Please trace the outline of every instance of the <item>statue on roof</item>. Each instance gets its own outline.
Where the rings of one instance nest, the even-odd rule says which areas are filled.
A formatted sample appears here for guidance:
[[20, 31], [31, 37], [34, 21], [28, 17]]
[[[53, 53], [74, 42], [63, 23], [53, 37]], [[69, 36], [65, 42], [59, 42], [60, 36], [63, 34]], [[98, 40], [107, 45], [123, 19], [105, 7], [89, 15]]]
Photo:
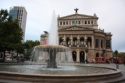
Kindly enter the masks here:
[[74, 8], [75, 14], [77, 14], [79, 9], [77, 7], [75, 10]]

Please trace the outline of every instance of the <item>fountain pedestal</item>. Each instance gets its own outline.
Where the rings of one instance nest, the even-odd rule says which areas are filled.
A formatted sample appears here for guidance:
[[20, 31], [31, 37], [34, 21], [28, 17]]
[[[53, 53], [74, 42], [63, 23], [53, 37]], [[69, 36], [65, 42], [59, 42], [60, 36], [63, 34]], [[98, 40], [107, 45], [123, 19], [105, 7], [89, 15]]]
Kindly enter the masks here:
[[47, 68], [57, 68], [56, 57], [56, 51], [55, 50], [51, 50], [47, 53], [49, 53], [49, 58], [47, 64]]

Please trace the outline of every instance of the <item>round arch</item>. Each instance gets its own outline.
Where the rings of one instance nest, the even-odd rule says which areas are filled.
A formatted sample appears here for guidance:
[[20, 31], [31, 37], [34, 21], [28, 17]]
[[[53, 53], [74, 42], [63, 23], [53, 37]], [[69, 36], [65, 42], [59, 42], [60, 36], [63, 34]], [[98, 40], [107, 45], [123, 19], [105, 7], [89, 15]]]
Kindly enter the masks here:
[[97, 51], [96, 56], [97, 57], [99, 57], [99, 53]]
[[73, 51], [72, 54], [73, 61], [76, 62], [76, 58], [77, 54], [76, 51]]
[[81, 51], [80, 54], [80, 63], [84, 63], [85, 61], [84, 62], [85, 58], [85, 54], [84, 51]]

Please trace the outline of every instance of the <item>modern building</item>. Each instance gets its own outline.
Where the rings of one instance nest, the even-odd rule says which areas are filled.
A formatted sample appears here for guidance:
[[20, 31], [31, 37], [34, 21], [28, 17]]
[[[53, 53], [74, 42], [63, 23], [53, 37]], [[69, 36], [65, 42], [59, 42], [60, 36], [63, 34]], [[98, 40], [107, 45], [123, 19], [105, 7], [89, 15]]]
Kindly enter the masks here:
[[59, 44], [62, 45], [67, 46], [71, 48], [72, 52], [73, 61], [75, 62], [82, 63], [89, 62], [94, 63], [92, 62], [103, 63], [108, 62], [112, 57], [112, 37], [111, 39], [112, 35], [111, 33], [104, 32], [104, 30], [99, 29], [98, 24], [98, 16], [97, 18], [96, 14], [92, 15], [78, 14], [78, 10], [77, 8], [73, 10], [75, 10], [75, 14], [70, 15], [61, 17], [58, 17], [58, 28], [59, 40]]
[[27, 13], [26, 9], [23, 7], [17, 6], [12, 7], [14, 8], [10, 8], [10, 12], [9, 13], [13, 20], [18, 20], [19, 24], [19, 25], [22, 29], [23, 33], [23, 41], [25, 38], [25, 31], [26, 25]]
[[40, 45], [47, 45], [48, 43], [48, 37], [49, 35], [47, 31], [44, 31], [44, 34], [41, 34], [40, 39]]

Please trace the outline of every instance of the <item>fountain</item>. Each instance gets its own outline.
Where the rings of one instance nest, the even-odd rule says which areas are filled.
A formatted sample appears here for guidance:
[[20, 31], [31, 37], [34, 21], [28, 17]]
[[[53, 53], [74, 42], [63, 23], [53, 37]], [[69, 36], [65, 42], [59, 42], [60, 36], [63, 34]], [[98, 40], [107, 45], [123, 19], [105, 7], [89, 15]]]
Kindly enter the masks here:
[[[88, 83], [105, 81], [106, 82], [116, 82], [123, 79], [120, 78], [122, 74], [121, 73], [119, 70], [113, 68], [101, 67], [91, 66], [80, 64], [74, 64], [70, 53], [70, 49], [69, 48], [64, 46], [58, 45], [58, 35], [57, 30], [58, 32], [57, 25], [56, 26], [57, 22], [55, 15], [56, 14], [52, 14], [54, 15], [52, 21], [52, 29], [55, 30], [50, 32], [49, 45], [41, 45], [35, 46], [33, 53], [32, 60], [36, 64], [30, 63], [32, 64], [8, 64], [0, 65], [0, 83], [2, 78], [3, 82], [14, 82], [16, 83], [21, 82], [19, 83], [30, 82], [55, 83], [66, 83], [70, 82], [75, 83], [81, 83], [86, 82]], [[116, 79], [114, 80], [111, 79]], [[66, 64], [63, 64], [64, 63]]]
[[[70, 49], [67, 47], [60, 45], [40, 45], [35, 47], [33, 52], [32, 61], [38, 62], [39, 63], [43, 63], [47, 64], [47, 68], [57, 68], [57, 62], [58, 64], [61, 63], [68, 63], [66, 62], [70, 63], [73, 62], [72, 59], [70, 52]], [[40, 62], [40, 58], [42, 58], [41, 60]]]
[[[70, 53], [70, 49], [67, 47], [60, 45], [58, 45], [58, 34], [57, 21], [56, 16], [54, 11], [53, 13], [52, 20], [51, 29], [49, 33], [49, 45], [41, 45], [35, 46], [33, 53], [32, 60], [33, 61], [37, 61], [35, 62], [39, 61], [39, 57], [40, 57], [44, 60], [42, 60], [43, 62], [41, 63], [47, 63], [47, 68], [57, 68], [57, 63], [66, 62], [73, 62], [72, 59], [71, 55], [68, 53]], [[63, 62], [62, 60], [63, 58]]]

